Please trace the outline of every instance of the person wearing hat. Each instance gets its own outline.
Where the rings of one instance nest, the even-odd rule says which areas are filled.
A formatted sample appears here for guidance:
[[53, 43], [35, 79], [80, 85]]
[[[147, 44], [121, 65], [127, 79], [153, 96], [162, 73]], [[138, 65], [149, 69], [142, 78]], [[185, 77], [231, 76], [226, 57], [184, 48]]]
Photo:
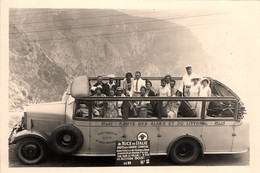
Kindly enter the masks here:
[[115, 92], [117, 87], [118, 87], [115, 82], [115, 80], [114, 82], [115, 76], [112, 74], [108, 75], [108, 77], [109, 80], [106, 84], [107, 91], [106, 95], [108, 96], [109, 94], [109, 90], [112, 89], [113, 89]]
[[97, 78], [97, 82], [93, 85], [94, 87], [101, 86], [102, 88], [102, 93], [106, 95], [108, 95], [108, 91], [109, 92], [106, 84], [102, 82], [104, 81], [103, 80], [102, 76], [98, 76]]
[[[104, 117], [104, 106], [105, 102], [103, 101], [94, 101], [93, 110], [93, 116], [96, 117]], [[95, 90], [95, 95], [94, 93], [93, 97], [106, 97], [106, 95], [102, 93], [102, 86], [98, 85]]]
[[187, 73], [183, 75], [185, 76], [182, 77], [182, 80], [180, 86], [178, 90], [183, 93], [184, 96], [188, 96], [189, 91], [192, 84], [192, 83], [191, 79], [195, 76], [199, 76], [197, 77], [201, 78], [200, 76], [192, 72], [192, 67], [191, 65], [187, 65], [185, 68]]
[[[199, 82], [200, 78], [200, 76], [196, 76], [194, 75], [191, 80], [192, 82], [188, 95], [188, 96], [193, 97], [199, 97], [200, 91], [200, 87], [201, 87]], [[200, 110], [200, 106], [198, 105], [198, 101], [189, 101], [189, 103], [191, 106], [191, 108], [195, 110], [197, 114], [197, 116], [199, 116], [201, 111]]]
[[132, 83], [134, 79], [131, 77], [133, 77], [131, 72], [127, 72], [125, 76], [125, 78], [122, 82], [122, 86], [123, 92], [126, 96], [130, 96], [130, 94]]
[[145, 86], [145, 80], [141, 79], [141, 73], [140, 71], [136, 71], [135, 74], [135, 79], [132, 83], [130, 94], [131, 98], [133, 95], [133, 97], [137, 97], [140, 96], [140, 90], [142, 86]]
[[203, 97], [211, 97], [211, 90], [209, 86], [209, 82], [210, 83], [208, 79], [206, 78], [205, 78], [201, 80], [201, 84], [202, 86], [200, 90], [200, 95], [198, 96]]

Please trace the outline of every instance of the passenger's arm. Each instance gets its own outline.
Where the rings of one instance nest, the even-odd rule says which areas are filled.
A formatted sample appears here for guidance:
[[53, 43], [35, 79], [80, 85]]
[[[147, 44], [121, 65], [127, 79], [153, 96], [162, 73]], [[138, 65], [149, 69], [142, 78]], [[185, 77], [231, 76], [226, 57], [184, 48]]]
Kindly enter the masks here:
[[129, 94], [130, 96], [131, 97], [132, 97], [134, 90], [134, 81], [132, 81], [131, 85], [131, 89]]
[[212, 95], [211, 90], [210, 88], [209, 88], [208, 92], [208, 96], [211, 97], [211, 93]]
[[178, 90], [183, 94], [184, 84], [184, 78], [183, 76]]

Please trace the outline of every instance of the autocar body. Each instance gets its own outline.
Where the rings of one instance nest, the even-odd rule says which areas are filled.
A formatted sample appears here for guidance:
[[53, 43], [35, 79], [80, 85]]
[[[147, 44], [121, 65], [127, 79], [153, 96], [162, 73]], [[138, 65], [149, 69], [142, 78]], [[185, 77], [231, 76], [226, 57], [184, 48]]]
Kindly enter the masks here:
[[[70, 92], [65, 95], [63, 101], [59, 102], [31, 105], [26, 107], [21, 123], [15, 126], [10, 136], [9, 140], [10, 144], [16, 144], [16, 152], [19, 159], [26, 164], [34, 164], [43, 160], [49, 151], [53, 151], [58, 154], [84, 156], [115, 156], [115, 141], [122, 141], [136, 140], [139, 133], [144, 132], [151, 144], [150, 149], [151, 155], [169, 155], [176, 164], [188, 164], [193, 163], [197, 159], [199, 155], [208, 154], [232, 154], [245, 152], [249, 150], [249, 125], [243, 122], [243, 116], [245, 109], [239, 97], [231, 90], [217, 80], [210, 79], [211, 83], [211, 88], [213, 97], [206, 98], [168, 97], [153, 97], [149, 98], [125, 97], [108, 97], [104, 98], [90, 97], [89, 92], [89, 82], [95, 79], [84, 76], [80, 76], [74, 80], [70, 88]], [[131, 101], [156, 101], [161, 104], [164, 101], [180, 101], [182, 104], [191, 101], [197, 101], [202, 103], [202, 108], [201, 116], [197, 117], [189, 116], [181, 116], [171, 119], [163, 116], [160, 110], [157, 116], [143, 118], [137, 117], [130, 117], [129, 109]], [[117, 118], [101, 118], [92, 116], [93, 112], [92, 103], [96, 101], [120, 101], [125, 103], [122, 109], [123, 115]], [[81, 116], [77, 117], [76, 113], [81, 103], [87, 104], [89, 108], [89, 115], [85, 117]], [[209, 108], [205, 108], [206, 102], [210, 102]], [[146, 78], [150, 80], [157, 80], [161, 78]], [[117, 78], [117, 82], [119, 82], [124, 78]], [[183, 110], [189, 115], [191, 111]], [[179, 81], [182, 78], [174, 78]], [[178, 114], [182, 114], [180, 110], [180, 106]]]

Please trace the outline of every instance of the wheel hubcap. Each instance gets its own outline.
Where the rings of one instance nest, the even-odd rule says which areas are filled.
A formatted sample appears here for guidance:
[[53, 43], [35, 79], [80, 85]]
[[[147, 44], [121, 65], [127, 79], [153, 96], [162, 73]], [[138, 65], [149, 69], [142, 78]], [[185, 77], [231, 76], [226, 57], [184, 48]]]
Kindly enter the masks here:
[[182, 159], [186, 159], [192, 156], [194, 152], [194, 147], [193, 149], [192, 145], [188, 144], [184, 144], [178, 147], [177, 148], [176, 153], [178, 157]]
[[34, 144], [26, 144], [28, 145], [24, 145], [21, 149], [21, 153], [23, 157], [29, 160], [33, 160], [38, 158], [40, 156], [41, 152], [39, 146], [38, 146]]

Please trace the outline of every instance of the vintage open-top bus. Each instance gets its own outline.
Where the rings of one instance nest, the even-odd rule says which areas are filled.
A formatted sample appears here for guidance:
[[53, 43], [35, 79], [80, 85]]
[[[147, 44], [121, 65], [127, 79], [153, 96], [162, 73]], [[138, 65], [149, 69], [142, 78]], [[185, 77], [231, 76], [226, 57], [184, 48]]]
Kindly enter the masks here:
[[[58, 154], [66, 155], [87, 156], [115, 156], [116, 141], [133, 141], [139, 138], [140, 134], [144, 135], [141, 139], [150, 141], [150, 155], [168, 155], [175, 164], [192, 164], [200, 155], [209, 154], [232, 154], [246, 152], [249, 150], [249, 127], [248, 123], [243, 122], [243, 116], [245, 109], [239, 97], [227, 87], [218, 81], [210, 78], [210, 87], [212, 91], [212, 97], [102, 97], [90, 97], [89, 84], [93, 82], [96, 78], [81, 76], [74, 79], [70, 88], [70, 92], [65, 95], [64, 99], [60, 102], [31, 105], [25, 108], [24, 116], [20, 124], [15, 126], [9, 138], [9, 142], [16, 145], [16, 152], [19, 159], [26, 164], [35, 164], [43, 160], [49, 151], [53, 151]], [[112, 102], [116, 102], [121, 104], [120, 115], [111, 118], [106, 116], [106, 110], [104, 105], [103, 115], [95, 116], [94, 111], [95, 102], [101, 102], [105, 104]], [[140, 102], [141, 100], [148, 104], [155, 103], [156, 109], [150, 107], [147, 112], [147, 116], [140, 116], [133, 106], [133, 102]], [[164, 102], [169, 103], [179, 103], [177, 116], [174, 118], [168, 118], [164, 110]], [[161, 78], [157, 77], [143, 77], [143, 79], [153, 81], [154, 87], [158, 86]], [[193, 110], [189, 103], [196, 102], [201, 105], [199, 113]], [[83, 103], [85, 111], [83, 115], [77, 113]], [[124, 77], [114, 78], [119, 86]], [[175, 77], [177, 87], [181, 80], [181, 77]]]

